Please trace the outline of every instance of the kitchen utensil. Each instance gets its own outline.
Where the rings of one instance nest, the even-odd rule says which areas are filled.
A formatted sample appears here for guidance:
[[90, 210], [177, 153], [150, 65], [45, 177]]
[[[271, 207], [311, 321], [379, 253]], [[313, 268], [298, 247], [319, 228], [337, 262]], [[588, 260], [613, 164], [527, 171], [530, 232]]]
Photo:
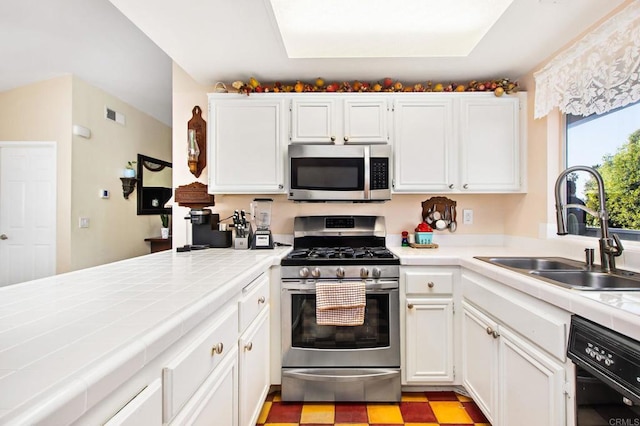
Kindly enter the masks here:
[[451, 212], [451, 221], [449, 225], [449, 228], [450, 232], [455, 232], [457, 228], [457, 223], [455, 217], [455, 210], [454, 206], [450, 206]]
[[447, 227], [447, 223], [445, 220], [441, 219], [440, 219], [436, 221], [435, 224], [436, 229], [441, 230], [445, 229]]

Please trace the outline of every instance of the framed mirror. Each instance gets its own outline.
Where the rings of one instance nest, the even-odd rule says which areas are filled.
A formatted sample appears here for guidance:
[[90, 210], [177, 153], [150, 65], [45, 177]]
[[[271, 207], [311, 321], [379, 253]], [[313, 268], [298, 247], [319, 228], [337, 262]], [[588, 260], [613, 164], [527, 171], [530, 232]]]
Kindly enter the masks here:
[[137, 192], [137, 215], [146, 215], [171, 214], [172, 209], [163, 207], [172, 195], [172, 163], [144, 155], [138, 153], [137, 162], [138, 184]]

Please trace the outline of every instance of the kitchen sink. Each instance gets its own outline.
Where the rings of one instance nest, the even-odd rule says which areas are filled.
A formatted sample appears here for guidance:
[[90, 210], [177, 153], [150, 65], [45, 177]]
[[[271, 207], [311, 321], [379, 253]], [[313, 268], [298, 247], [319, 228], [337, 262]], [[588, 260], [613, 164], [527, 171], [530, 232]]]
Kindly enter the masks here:
[[598, 291], [605, 290], [609, 291], [624, 290], [640, 290], [640, 275], [628, 272], [626, 272], [627, 276], [620, 275], [616, 273], [607, 273], [596, 271], [581, 270], [569, 271], [535, 270], [537, 271], [530, 271], [531, 275], [558, 283], [568, 288], [584, 290], [594, 290]]
[[587, 268], [584, 263], [569, 259], [558, 257], [475, 257], [477, 259], [553, 284], [572, 289], [598, 291], [640, 291], [640, 273], [636, 273], [619, 269], [608, 273], [597, 270], [598, 266]]
[[569, 259], [548, 257], [494, 257], [484, 258], [478, 257], [478, 259], [510, 268], [528, 270], [557, 270], [578, 269], [582, 269], [584, 265], [579, 262], [570, 260]]

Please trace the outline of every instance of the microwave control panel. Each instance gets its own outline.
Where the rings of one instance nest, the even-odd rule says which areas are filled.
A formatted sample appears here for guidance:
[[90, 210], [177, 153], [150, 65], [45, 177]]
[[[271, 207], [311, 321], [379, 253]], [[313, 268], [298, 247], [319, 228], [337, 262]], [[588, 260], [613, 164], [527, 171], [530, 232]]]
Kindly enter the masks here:
[[373, 190], [389, 189], [389, 158], [370, 158], [370, 189]]

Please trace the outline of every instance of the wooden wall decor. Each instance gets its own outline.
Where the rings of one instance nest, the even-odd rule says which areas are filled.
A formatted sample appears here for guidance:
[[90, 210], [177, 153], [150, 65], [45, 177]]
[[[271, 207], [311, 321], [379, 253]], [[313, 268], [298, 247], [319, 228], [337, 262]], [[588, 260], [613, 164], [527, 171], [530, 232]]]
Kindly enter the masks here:
[[189, 184], [180, 186], [175, 189], [175, 200], [179, 206], [188, 207], [195, 209], [200, 209], [215, 205], [214, 196], [208, 193], [208, 186], [200, 182], [194, 182]]
[[448, 197], [433, 197], [422, 202], [422, 219], [430, 225], [431, 225], [434, 230], [440, 230], [449, 229], [449, 231], [454, 232], [457, 228], [457, 215], [456, 208], [457, 202], [447, 198]]
[[202, 111], [199, 106], [195, 106], [192, 111], [192, 118], [188, 121], [186, 138], [185, 142], [188, 142], [188, 131], [192, 129], [195, 130], [196, 136], [196, 140], [200, 153], [198, 159], [198, 163], [196, 171], [192, 173], [198, 178], [207, 164], [206, 140], [206, 122], [202, 117]]

